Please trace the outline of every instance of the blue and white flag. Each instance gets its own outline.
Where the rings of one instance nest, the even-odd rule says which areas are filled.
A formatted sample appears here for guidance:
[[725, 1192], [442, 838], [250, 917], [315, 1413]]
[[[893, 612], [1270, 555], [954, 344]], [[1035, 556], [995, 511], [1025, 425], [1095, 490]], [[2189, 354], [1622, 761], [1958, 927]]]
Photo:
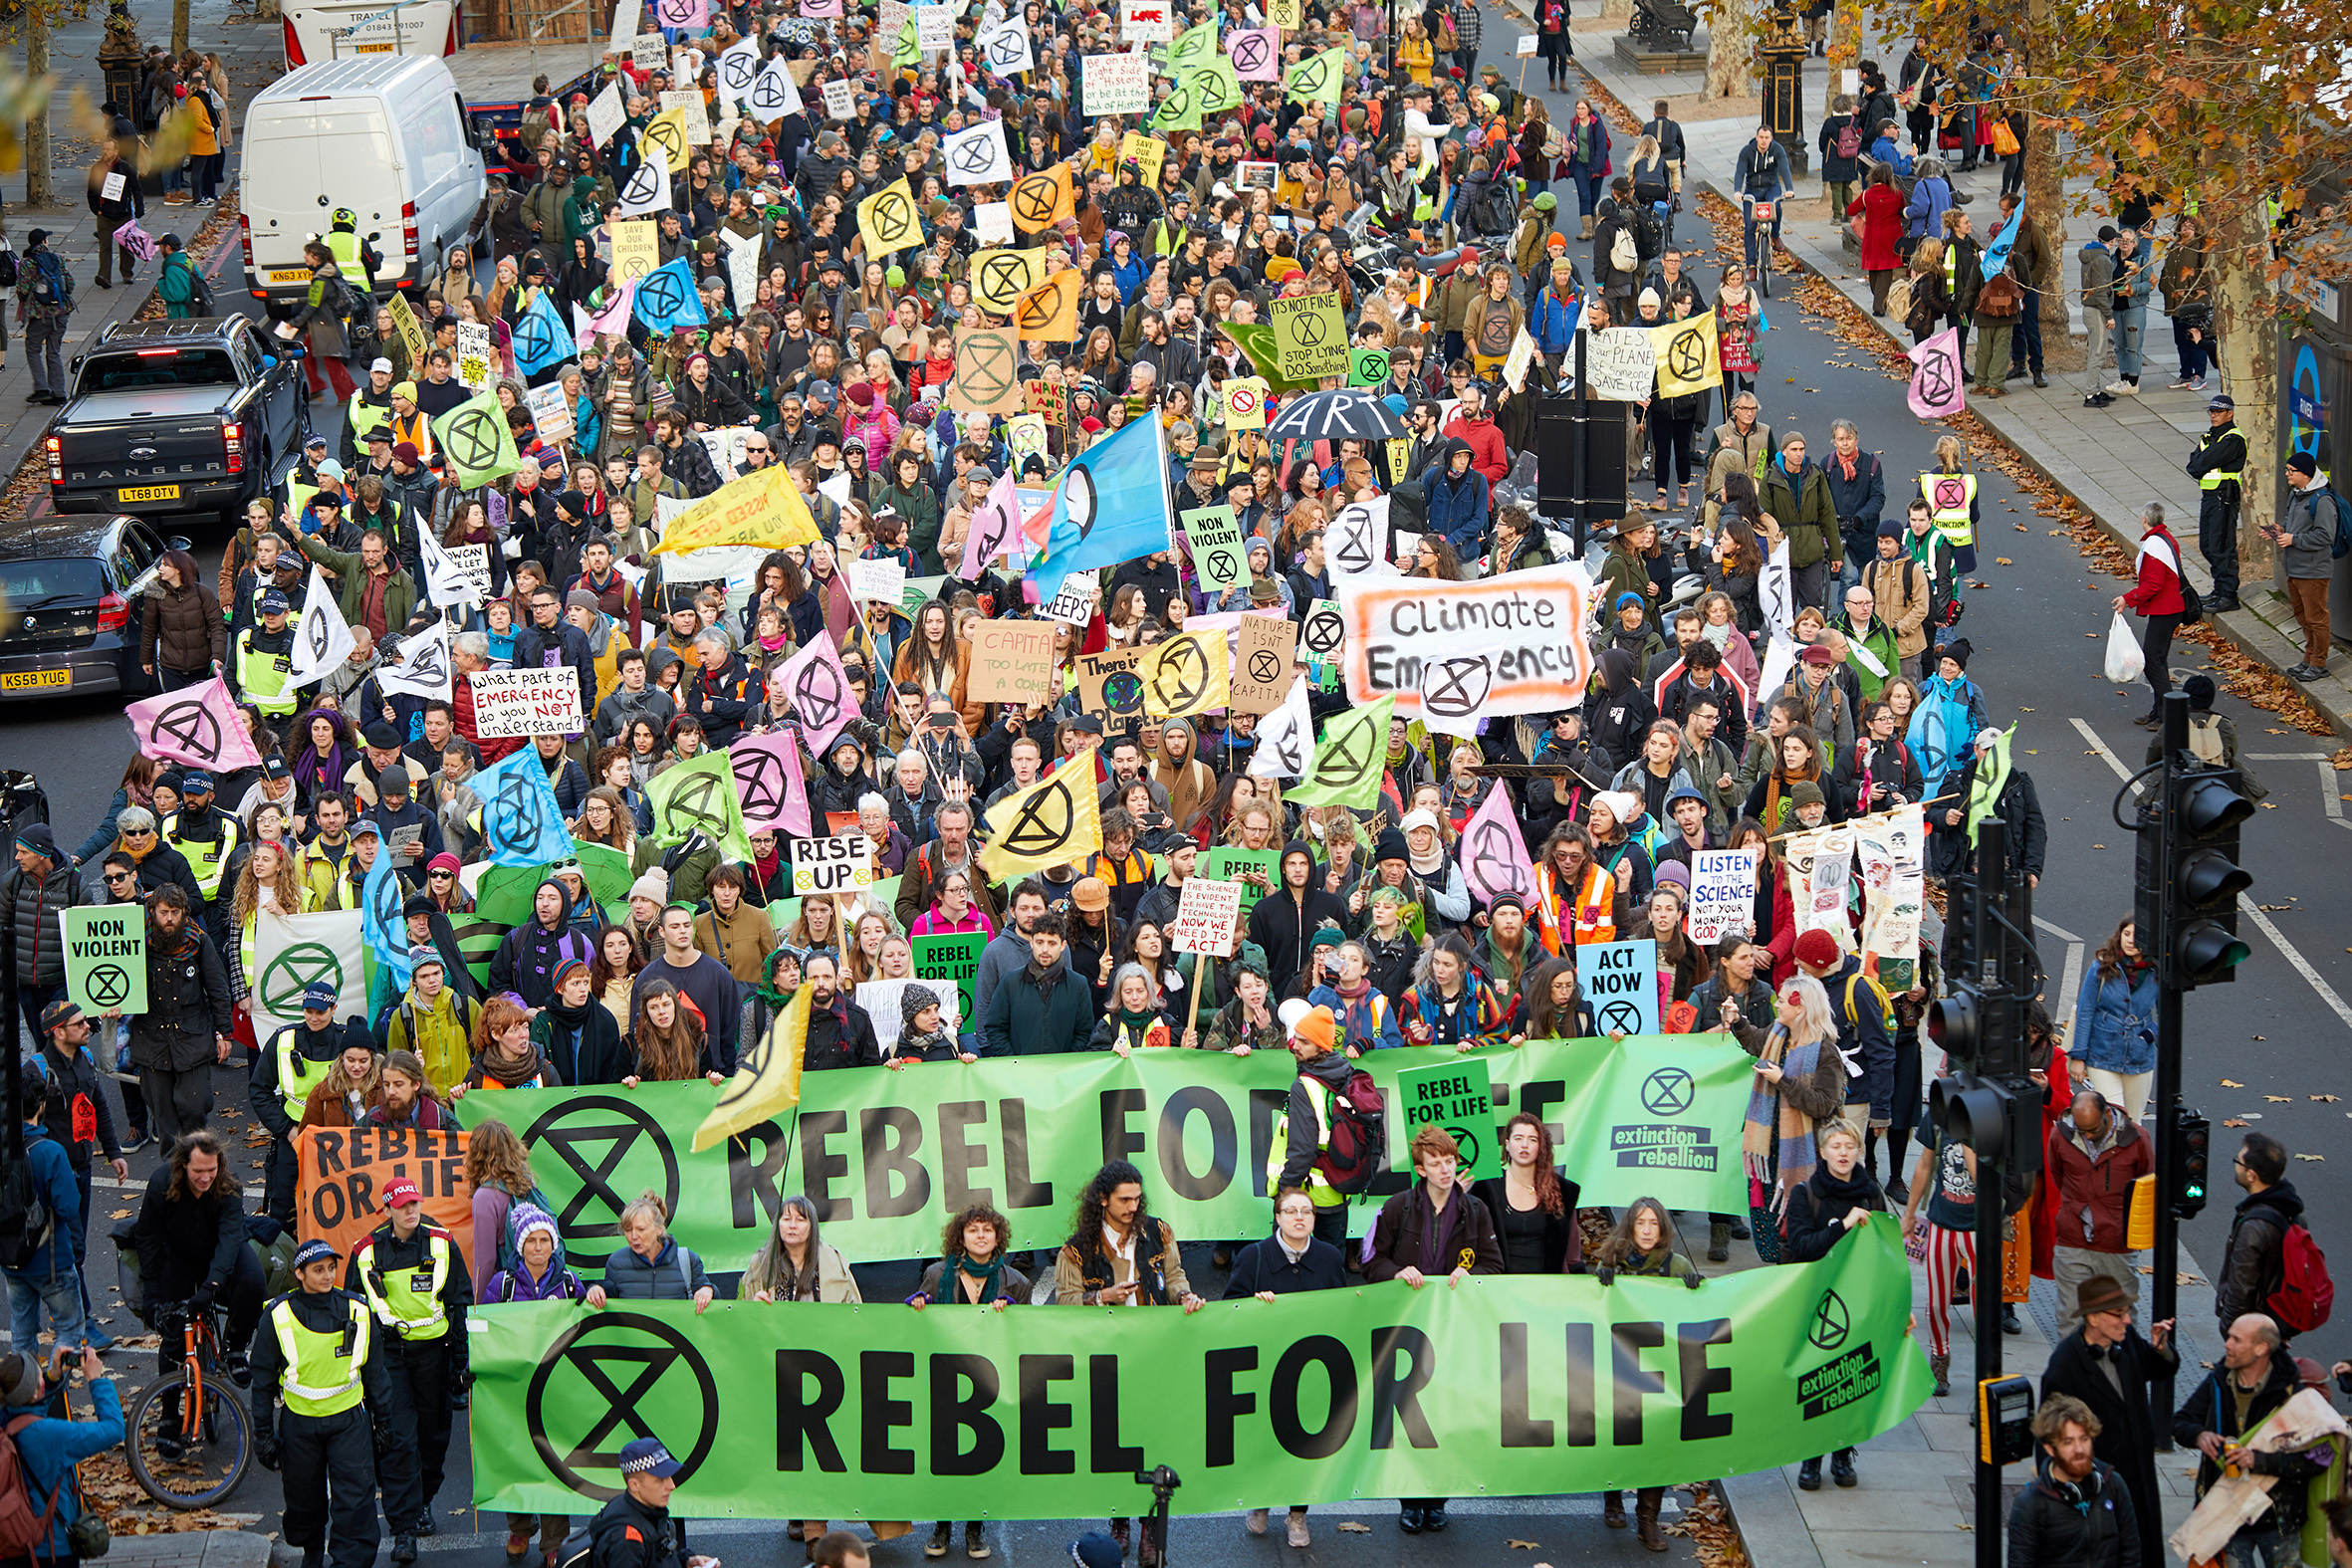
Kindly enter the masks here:
[[575, 848], [562, 808], [535, 746], [527, 746], [470, 783], [481, 802], [481, 827], [487, 860], [496, 865], [535, 867], [571, 857]]
[[632, 314], [654, 332], [667, 333], [679, 327], [707, 326], [707, 316], [700, 303], [696, 283], [687, 258], [681, 257], [636, 279]]
[[2008, 220], [1986, 249], [1981, 260], [1981, 274], [1987, 279], [1993, 278], [2004, 268], [2011, 250], [2017, 239], [2024, 209], [2021, 204], [2011, 212]]
[[406, 893], [393, 864], [396, 855], [381, 849], [364, 882], [362, 892], [362, 937], [379, 965], [391, 973], [398, 989], [404, 991], [412, 979], [405, 919], [401, 913]]
[[573, 335], [555, 306], [551, 293], [543, 289], [513, 328], [512, 344], [518, 365], [528, 375], [570, 359], [577, 351]]
[[1044, 515], [1045, 550], [1028, 574], [1044, 602], [1051, 602], [1065, 574], [1174, 549], [1170, 541], [1167, 461], [1160, 421], [1148, 418], [1135, 421], [1087, 449], [1062, 470]]

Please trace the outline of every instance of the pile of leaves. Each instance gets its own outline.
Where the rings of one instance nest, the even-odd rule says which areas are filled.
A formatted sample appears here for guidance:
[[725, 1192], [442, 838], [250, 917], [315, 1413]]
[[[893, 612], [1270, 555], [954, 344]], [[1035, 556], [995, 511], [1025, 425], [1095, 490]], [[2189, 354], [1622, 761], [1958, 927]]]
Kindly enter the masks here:
[[1704, 1481], [1677, 1487], [1688, 1496], [1681, 1519], [1665, 1528], [1665, 1533], [1692, 1539], [1699, 1561], [1708, 1568], [1749, 1568], [1749, 1561], [1737, 1526], [1733, 1521], [1727, 1504], [1714, 1482]]

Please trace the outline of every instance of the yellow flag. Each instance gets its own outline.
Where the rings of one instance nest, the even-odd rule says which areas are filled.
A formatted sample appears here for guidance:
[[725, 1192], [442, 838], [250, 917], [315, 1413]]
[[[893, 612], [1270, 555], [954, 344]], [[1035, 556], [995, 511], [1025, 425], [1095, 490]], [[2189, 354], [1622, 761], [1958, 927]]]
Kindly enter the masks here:
[[683, 105], [662, 112], [649, 121], [641, 137], [644, 144], [660, 150], [670, 173], [674, 175], [683, 171], [687, 165], [687, 122]]
[[857, 211], [859, 231], [864, 241], [866, 258], [871, 261], [901, 249], [919, 248], [922, 243], [921, 225], [912, 193], [905, 178], [901, 177], [858, 203]]
[[969, 271], [972, 299], [991, 314], [1010, 317], [1017, 299], [1044, 279], [1046, 262], [1044, 250], [1020, 250], [1005, 248], [981, 252], [972, 258]]
[[714, 1108], [695, 1131], [691, 1149], [698, 1153], [798, 1106], [808, 1030], [813, 1008], [813, 990], [804, 984], [761, 1038], [744, 1042], [735, 1076], [725, 1085]]
[[1102, 842], [1098, 797], [1090, 758], [1081, 756], [1034, 784], [1005, 797], [987, 813], [988, 843], [979, 856], [983, 868], [994, 882], [1012, 882], [1031, 872], [1083, 859], [1100, 850]]
[[1147, 713], [1155, 720], [1185, 718], [1226, 708], [1230, 701], [1230, 666], [1227, 634], [1221, 630], [1187, 631], [1150, 647], [1138, 668]]
[[784, 468], [774, 465], [733, 480], [674, 519], [651, 554], [678, 553], [719, 546], [757, 547], [771, 549], [814, 543], [820, 533], [806, 502]]
[[1723, 384], [1716, 315], [1711, 311], [1698, 316], [1649, 329], [1660, 397], [1684, 396]]

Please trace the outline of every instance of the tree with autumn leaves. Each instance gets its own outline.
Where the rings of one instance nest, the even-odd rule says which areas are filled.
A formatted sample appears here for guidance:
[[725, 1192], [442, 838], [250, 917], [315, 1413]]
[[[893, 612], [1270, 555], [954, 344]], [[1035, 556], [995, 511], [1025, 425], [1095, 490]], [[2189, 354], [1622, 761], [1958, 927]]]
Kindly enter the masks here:
[[[1952, 68], [1960, 65], [1979, 30], [1999, 30], [2019, 58], [2010, 106], [2027, 112], [2027, 203], [2056, 247], [2064, 239], [2063, 180], [2084, 173], [2101, 192], [2138, 191], [2157, 204], [2163, 237], [2183, 210], [2195, 210], [2206, 231], [2219, 362], [2249, 446], [2238, 551], [2250, 576], [2268, 572], [2273, 551], [2258, 529], [2274, 512], [2279, 388], [2278, 323], [2303, 308], [2278, 283], [2290, 263], [2330, 282], [2342, 279], [2351, 250], [2344, 212], [2306, 194], [2352, 166], [2352, 90], [2343, 8], [2334, 0], [2026, 0], [2018, 7], [1989, 7], [1977, 0], [1872, 1], [1892, 29], [1914, 33]], [[2074, 302], [2052, 302], [2044, 318], [2062, 324]], [[2273, 214], [2294, 215], [2274, 231]]]

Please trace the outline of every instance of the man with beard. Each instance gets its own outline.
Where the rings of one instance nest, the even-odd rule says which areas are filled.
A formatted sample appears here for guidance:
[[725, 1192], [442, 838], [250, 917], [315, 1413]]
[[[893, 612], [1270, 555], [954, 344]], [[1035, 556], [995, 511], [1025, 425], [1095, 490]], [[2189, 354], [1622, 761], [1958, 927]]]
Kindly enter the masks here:
[[2076, 1298], [2082, 1320], [2054, 1348], [2040, 1380], [2043, 1404], [2064, 1396], [2080, 1401], [2099, 1424], [2092, 1452], [2114, 1469], [2132, 1492], [2142, 1565], [2160, 1564], [2163, 1494], [2157, 1473], [2155, 1428], [2147, 1394], [2149, 1384], [2172, 1377], [2181, 1359], [2171, 1340], [2172, 1320], [2152, 1324], [2152, 1338], [2141, 1335], [2134, 1323], [2130, 1287], [2113, 1275], [2101, 1273], [2083, 1279]]
[[140, 1075], [140, 1088], [155, 1131], [165, 1142], [204, 1128], [212, 1105], [212, 1067], [229, 1059], [233, 1021], [229, 981], [219, 951], [191, 915], [191, 901], [182, 887], [171, 883], [155, 890], [149, 904], [146, 946], [147, 1008], [131, 1021], [128, 1039], [131, 1058]]
[[830, 953], [820, 950], [810, 954], [803, 964], [804, 985], [810, 990], [812, 1001], [803, 1065], [805, 1070], [880, 1066], [883, 1061], [869, 1015], [840, 991], [837, 964]]

